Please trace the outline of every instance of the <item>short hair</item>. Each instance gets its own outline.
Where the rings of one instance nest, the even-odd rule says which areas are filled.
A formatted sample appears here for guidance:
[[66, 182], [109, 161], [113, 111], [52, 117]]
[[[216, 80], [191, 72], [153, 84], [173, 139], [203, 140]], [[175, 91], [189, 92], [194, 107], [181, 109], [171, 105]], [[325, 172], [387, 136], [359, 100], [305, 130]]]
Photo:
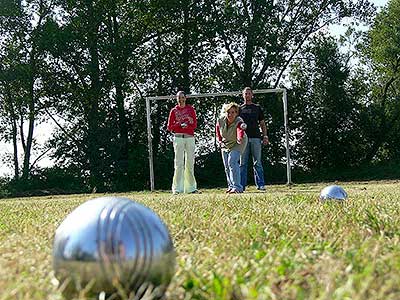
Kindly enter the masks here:
[[238, 114], [239, 112], [239, 106], [238, 104], [234, 102], [229, 102], [231, 103], [227, 103], [222, 106], [220, 114], [220, 117], [225, 117], [227, 112], [232, 108], [234, 108]]
[[246, 90], [250, 90], [253, 94], [253, 91], [251, 87], [246, 87], [242, 90], [242, 94], [245, 93]]

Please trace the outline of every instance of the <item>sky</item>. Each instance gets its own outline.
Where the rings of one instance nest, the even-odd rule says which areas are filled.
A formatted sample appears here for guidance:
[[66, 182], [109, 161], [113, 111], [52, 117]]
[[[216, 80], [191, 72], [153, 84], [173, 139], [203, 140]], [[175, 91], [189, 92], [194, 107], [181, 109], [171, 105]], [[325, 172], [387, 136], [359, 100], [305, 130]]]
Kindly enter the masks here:
[[[345, 23], [347, 21], [349, 22], [350, 20], [343, 20], [345, 21], [341, 24], [343, 25], [333, 25], [329, 27], [329, 30], [334, 34], [339, 36], [345, 33], [347, 29], [347, 27]], [[390, 0], [369, 0], [378, 8], [378, 12], [380, 8], [386, 5], [389, 1]]]
[[[1, 160], [4, 155], [12, 155], [12, 145], [0, 141], [0, 176], [7, 176], [12, 175], [12, 169], [8, 166], [4, 164]], [[43, 144], [47, 139], [51, 137], [53, 125], [49, 124], [41, 124], [36, 126], [35, 133], [35, 138], [39, 144]], [[346, 31], [346, 25], [337, 25], [329, 27], [333, 34], [339, 35], [342, 34]], [[45, 157], [37, 164], [42, 167], [47, 167], [52, 165], [51, 159]], [[389, 0], [372, 0], [371, 2], [373, 3], [379, 8], [387, 4]]]

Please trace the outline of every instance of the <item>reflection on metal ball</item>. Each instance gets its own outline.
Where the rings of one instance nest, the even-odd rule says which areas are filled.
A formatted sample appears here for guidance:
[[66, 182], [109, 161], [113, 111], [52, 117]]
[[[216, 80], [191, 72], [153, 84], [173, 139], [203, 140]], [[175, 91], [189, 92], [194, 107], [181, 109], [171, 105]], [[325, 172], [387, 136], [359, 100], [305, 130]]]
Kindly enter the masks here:
[[343, 188], [337, 185], [332, 185], [325, 187], [321, 192], [319, 198], [321, 201], [332, 200], [343, 200], [347, 199], [347, 194]]
[[115, 197], [103, 197], [87, 201], [78, 207], [67, 216], [56, 231], [53, 248], [53, 264], [55, 275], [65, 296], [83, 290], [89, 291], [87, 295], [98, 295], [102, 294], [115, 296], [124, 293], [126, 298], [136, 294], [135, 299], [140, 299], [141, 295], [151, 293], [154, 299], [162, 298], [173, 276], [175, 269], [175, 251], [167, 228], [158, 216], [150, 209], [127, 198]]

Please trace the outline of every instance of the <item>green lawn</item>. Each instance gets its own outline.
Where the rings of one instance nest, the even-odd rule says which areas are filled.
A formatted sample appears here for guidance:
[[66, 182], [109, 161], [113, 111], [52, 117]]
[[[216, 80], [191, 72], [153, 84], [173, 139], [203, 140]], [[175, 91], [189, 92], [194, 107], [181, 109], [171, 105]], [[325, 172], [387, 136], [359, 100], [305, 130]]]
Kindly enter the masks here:
[[[203, 194], [174, 196], [167, 192], [149, 193], [127, 193], [118, 195], [129, 197], [150, 207], [162, 218], [169, 228], [177, 253], [177, 263], [176, 274], [168, 290], [167, 299], [358, 299], [372, 299], [399, 300], [400, 294], [400, 181], [380, 182], [339, 183], [349, 193], [349, 199], [343, 204], [332, 202], [322, 204], [318, 202], [319, 191], [328, 184], [306, 184], [289, 187], [281, 185], [269, 186], [267, 193], [257, 193], [253, 188], [241, 195], [226, 195], [223, 190], [204, 190]], [[70, 195], [66, 196], [38, 197], [0, 200], [0, 300], [27, 299], [31, 300], [62, 299], [61, 294], [54, 283], [51, 260], [52, 244], [55, 230], [65, 217], [77, 206], [87, 200], [102, 195]]]

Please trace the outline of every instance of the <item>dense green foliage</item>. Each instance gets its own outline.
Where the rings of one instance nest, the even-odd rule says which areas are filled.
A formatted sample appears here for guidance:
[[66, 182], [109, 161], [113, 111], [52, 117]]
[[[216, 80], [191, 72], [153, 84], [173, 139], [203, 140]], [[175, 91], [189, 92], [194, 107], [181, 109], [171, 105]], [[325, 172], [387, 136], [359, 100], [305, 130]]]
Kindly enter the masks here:
[[399, 157], [400, 150], [398, 146], [400, 141], [400, 70], [400, 1], [394, 0], [389, 2], [387, 8], [378, 14], [366, 40], [366, 44], [362, 48], [366, 56], [370, 59], [373, 72], [371, 79], [373, 82], [371, 90], [371, 104], [368, 108], [369, 118], [374, 125], [371, 129], [370, 138], [372, 146], [367, 158], [370, 159], [376, 158], [382, 160], [391, 160]]
[[[343, 204], [333, 202], [321, 204], [317, 199], [323, 184], [296, 185], [291, 187], [275, 185], [265, 193], [256, 192], [253, 188], [240, 195], [228, 196], [221, 190], [209, 190], [200, 195], [173, 196], [169, 193], [126, 193], [117, 195], [131, 198], [150, 207], [162, 218], [168, 227], [177, 253], [176, 272], [167, 293], [167, 299], [226, 300], [230, 299], [253, 300], [259, 299], [316, 300], [368, 299], [381, 300], [396, 300], [400, 298], [400, 242], [399, 238], [400, 182], [361, 182], [357, 183], [340, 183], [350, 196]], [[0, 213], [0, 287], [2, 300], [24, 300], [61, 299], [61, 288], [57, 288], [52, 269], [52, 246], [55, 230], [66, 216], [81, 203], [98, 195], [44, 196], [43, 197], [1, 200]], [[83, 290], [80, 297], [68, 300], [87, 299]]]
[[[337, 174], [361, 167], [400, 160], [399, 49], [399, 25], [398, 0], [393, 0], [377, 14], [369, 1], [321, 0], [311, 2], [282, 0], [278, 1], [247, 0], [243, 1], [142, 0], [133, 2], [118, 0], [67, 1], [34, 0], [21, 2], [21, 6], [11, 7], [18, 13], [0, 16], [0, 140], [13, 145], [13, 153], [1, 155], [0, 159], [12, 167], [13, 173], [5, 188], [13, 194], [29, 191], [66, 192], [143, 190], [149, 188], [149, 176], [145, 104], [145, 96], [175, 94], [179, 88], [189, 93], [200, 93], [224, 91], [239, 91], [245, 86], [260, 88], [287, 87], [290, 117], [290, 133], [295, 173], [310, 179], [318, 172]], [[197, 134], [198, 156], [196, 167], [200, 186], [224, 186], [223, 168], [213, 135], [215, 121], [223, 102], [242, 99], [235, 97], [193, 100], [199, 118]], [[254, 99], [265, 108], [271, 144], [262, 151], [268, 182], [285, 182], [285, 148], [282, 142], [284, 133], [281, 100], [276, 94]], [[175, 101], [153, 101], [151, 111], [156, 183], [158, 189], [169, 189], [173, 168], [173, 152], [170, 135], [166, 131], [167, 114]], [[339, 23], [345, 18], [371, 26], [367, 34], [358, 39], [354, 31], [349, 30], [348, 40], [357, 48], [357, 60], [349, 58], [350, 53], [344, 53], [337, 40], [326, 33], [328, 26]], [[35, 134], [40, 123], [50, 123], [55, 132], [45, 144], [39, 144]], [[54, 166], [47, 171], [38, 167], [40, 159], [47, 156], [53, 160]]]
[[309, 64], [302, 64], [295, 67], [292, 73], [294, 85], [291, 111], [293, 111], [291, 121], [298, 132], [294, 135], [299, 141], [298, 146], [294, 148], [294, 157], [300, 165], [310, 170], [320, 171], [330, 169], [358, 166], [362, 158], [361, 154], [367, 146], [365, 140], [362, 121], [360, 116], [363, 108], [359, 102], [360, 94], [351, 83], [349, 68], [344, 63], [344, 59], [333, 39], [327, 39], [323, 36], [318, 36], [313, 42], [309, 54]]

